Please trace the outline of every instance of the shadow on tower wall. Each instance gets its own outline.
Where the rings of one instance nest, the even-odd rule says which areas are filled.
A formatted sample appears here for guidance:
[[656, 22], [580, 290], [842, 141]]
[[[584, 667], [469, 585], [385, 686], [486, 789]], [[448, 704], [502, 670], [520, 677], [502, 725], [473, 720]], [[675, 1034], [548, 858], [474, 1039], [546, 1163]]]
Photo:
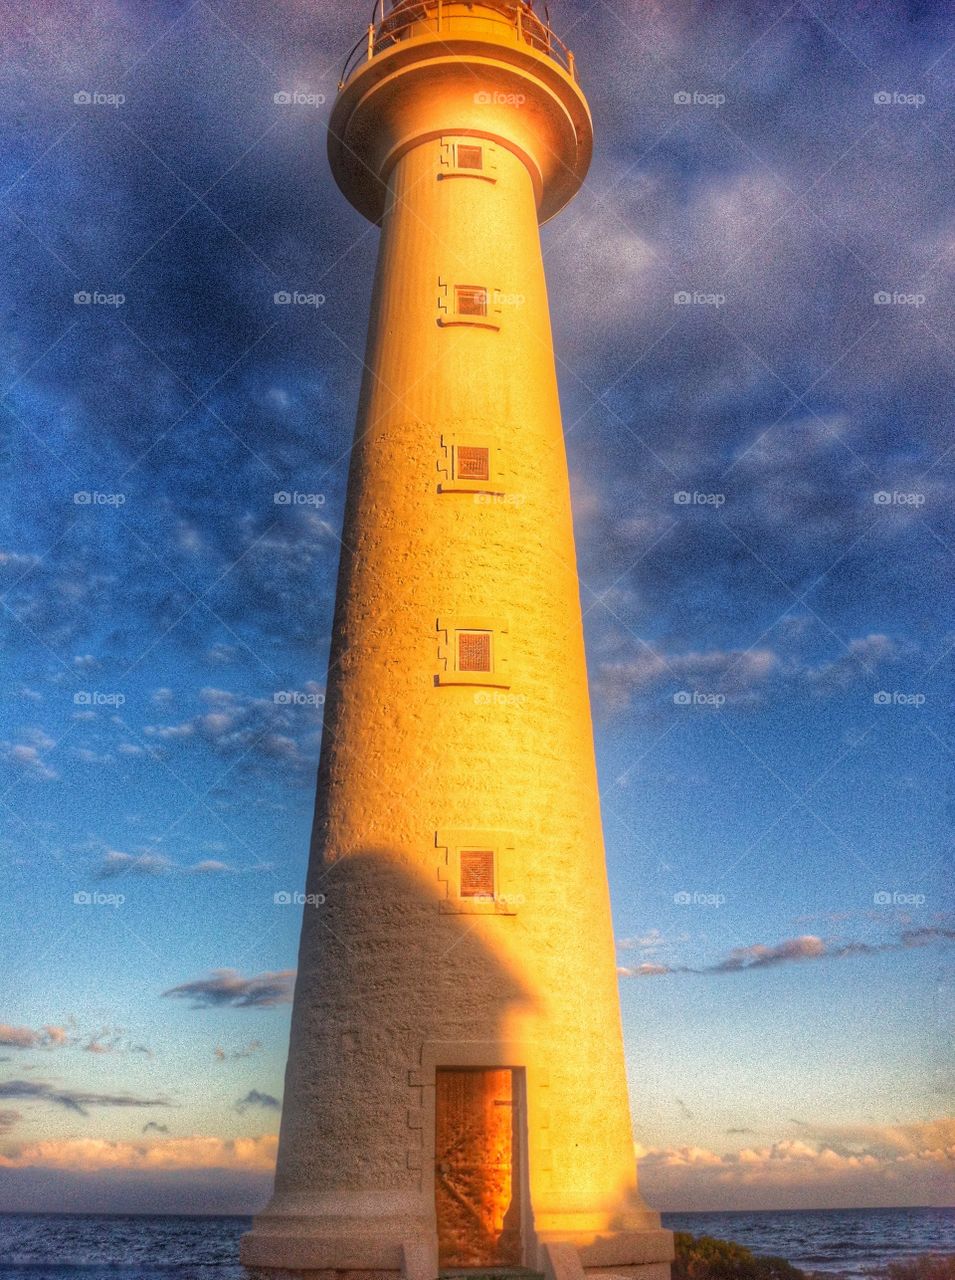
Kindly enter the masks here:
[[313, 901], [304, 911], [276, 1185], [276, 1192], [365, 1188], [394, 1191], [420, 1185], [421, 1172], [409, 1166], [421, 1144], [420, 1131], [409, 1127], [409, 1114], [420, 1107], [420, 1088], [410, 1084], [426, 1041], [499, 1041], [505, 1035], [505, 1020], [516, 1010], [531, 1012], [536, 1006], [535, 995], [493, 942], [494, 932], [514, 929], [515, 918], [451, 913], [442, 909], [443, 889], [435, 868], [417, 869], [402, 854], [383, 849], [370, 849], [326, 863], [313, 859], [307, 892]]

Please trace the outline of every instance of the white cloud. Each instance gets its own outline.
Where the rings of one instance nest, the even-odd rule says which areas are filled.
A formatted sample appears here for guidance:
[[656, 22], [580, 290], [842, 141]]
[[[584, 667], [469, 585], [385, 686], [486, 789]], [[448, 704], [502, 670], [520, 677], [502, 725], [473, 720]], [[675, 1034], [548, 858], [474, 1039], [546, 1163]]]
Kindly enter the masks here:
[[228, 1139], [201, 1135], [143, 1141], [114, 1141], [98, 1138], [71, 1138], [20, 1144], [0, 1157], [0, 1167], [9, 1169], [35, 1167], [75, 1172], [94, 1172], [111, 1169], [150, 1170], [227, 1169], [272, 1171], [277, 1149], [277, 1135], [267, 1134], [256, 1137]]
[[704, 1147], [634, 1147], [640, 1164], [642, 1189], [651, 1201], [664, 1208], [754, 1207], [874, 1204], [946, 1204], [945, 1189], [955, 1169], [955, 1119], [946, 1118], [905, 1126], [832, 1129], [721, 1153]]
[[41, 728], [26, 728], [20, 732], [21, 742], [0, 741], [0, 759], [10, 765], [23, 775], [38, 781], [51, 781], [57, 779], [58, 774], [45, 760], [44, 755], [57, 744]]
[[167, 857], [153, 854], [130, 854], [120, 851], [109, 850], [96, 870], [97, 879], [107, 879], [127, 874], [145, 876], [166, 875], [172, 870], [173, 864]]

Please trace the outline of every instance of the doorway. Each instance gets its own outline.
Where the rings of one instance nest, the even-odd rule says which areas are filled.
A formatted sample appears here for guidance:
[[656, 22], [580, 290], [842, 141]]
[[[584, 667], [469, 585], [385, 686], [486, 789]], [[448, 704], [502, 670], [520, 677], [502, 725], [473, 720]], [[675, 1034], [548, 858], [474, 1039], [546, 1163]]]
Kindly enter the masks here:
[[520, 1121], [514, 1070], [507, 1068], [438, 1068], [436, 1074], [435, 1193], [440, 1268], [520, 1267], [522, 1263]]

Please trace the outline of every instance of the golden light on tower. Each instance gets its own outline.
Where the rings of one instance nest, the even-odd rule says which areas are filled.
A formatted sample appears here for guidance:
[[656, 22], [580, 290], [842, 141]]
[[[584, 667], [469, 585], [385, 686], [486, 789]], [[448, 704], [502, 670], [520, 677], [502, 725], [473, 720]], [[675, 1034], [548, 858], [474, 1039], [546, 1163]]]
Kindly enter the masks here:
[[308, 888], [324, 905], [305, 908], [275, 1192], [243, 1243], [243, 1262], [261, 1270], [434, 1280], [439, 1268], [527, 1267], [563, 1277], [591, 1273], [667, 1280], [673, 1240], [637, 1193], [565, 455], [538, 226], [573, 198], [589, 166], [593, 128], [571, 56], [528, 5], [509, 0], [400, 0], [370, 31], [346, 69], [329, 126], [329, 161], [342, 192], [382, 229], [344, 527]]

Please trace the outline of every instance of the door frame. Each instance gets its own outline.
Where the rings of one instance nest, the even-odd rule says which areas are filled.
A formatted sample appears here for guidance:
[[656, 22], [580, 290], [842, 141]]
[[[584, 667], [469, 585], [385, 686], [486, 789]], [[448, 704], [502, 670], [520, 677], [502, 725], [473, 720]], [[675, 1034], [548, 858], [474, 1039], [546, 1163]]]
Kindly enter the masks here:
[[453, 1042], [428, 1042], [423, 1048], [420, 1081], [422, 1092], [421, 1131], [422, 1194], [426, 1197], [437, 1237], [437, 1219], [434, 1186], [434, 1169], [436, 1154], [436, 1074], [438, 1069], [509, 1069], [512, 1073], [512, 1092], [517, 1118], [518, 1151], [513, 1168], [514, 1186], [519, 1197], [521, 1233], [521, 1265], [525, 1267], [536, 1257], [537, 1243], [530, 1190], [530, 1133], [528, 1103], [534, 1076], [542, 1074], [529, 1068], [526, 1061], [527, 1047], [498, 1042], [463, 1041]]
[[[441, 1130], [437, 1104], [435, 1132], [436, 1152], [432, 1184], [434, 1196], [440, 1265], [451, 1271], [464, 1270], [498, 1271], [522, 1266], [524, 1261], [522, 1157], [523, 1140], [521, 1072], [509, 1067], [447, 1067], [439, 1065], [436, 1069], [436, 1104], [442, 1096], [441, 1082], [458, 1081], [466, 1092], [457, 1101], [464, 1106], [464, 1114], [456, 1117], [465, 1123], [470, 1138], [479, 1144], [472, 1152], [479, 1160], [490, 1154], [488, 1123], [496, 1130], [494, 1150], [500, 1155], [500, 1148], [495, 1144], [507, 1134], [506, 1178], [496, 1188], [505, 1195], [495, 1199], [495, 1212], [502, 1215], [501, 1225], [507, 1224], [507, 1247], [499, 1252], [496, 1236], [485, 1216], [489, 1206], [484, 1197], [489, 1189], [479, 1181], [468, 1190], [477, 1196], [482, 1219], [481, 1244], [470, 1232], [474, 1224], [461, 1221], [462, 1208], [438, 1172], [438, 1160], [443, 1159], [449, 1141], [457, 1149], [458, 1157], [464, 1161], [461, 1172], [470, 1167], [475, 1174], [478, 1167], [469, 1165], [469, 1148], [459, 1146], [463, 1132], [446, 1112]], [[481, 1256], [441, 1260], [443, 1213], [450, 1215], [445, 1227], [454, 1226], [453, 1237], [462, 1229], [467, 1233], [467, 1241], [458, 1241], [468, 1256], [474, 1251]], [[437, 1142], [439, 1135], [443, 1140], [439, 1151]], [[506, 1108], [499, 1100], [506, 1097]], [[489, 1109], [496, 1113], [492, 1120]]]

